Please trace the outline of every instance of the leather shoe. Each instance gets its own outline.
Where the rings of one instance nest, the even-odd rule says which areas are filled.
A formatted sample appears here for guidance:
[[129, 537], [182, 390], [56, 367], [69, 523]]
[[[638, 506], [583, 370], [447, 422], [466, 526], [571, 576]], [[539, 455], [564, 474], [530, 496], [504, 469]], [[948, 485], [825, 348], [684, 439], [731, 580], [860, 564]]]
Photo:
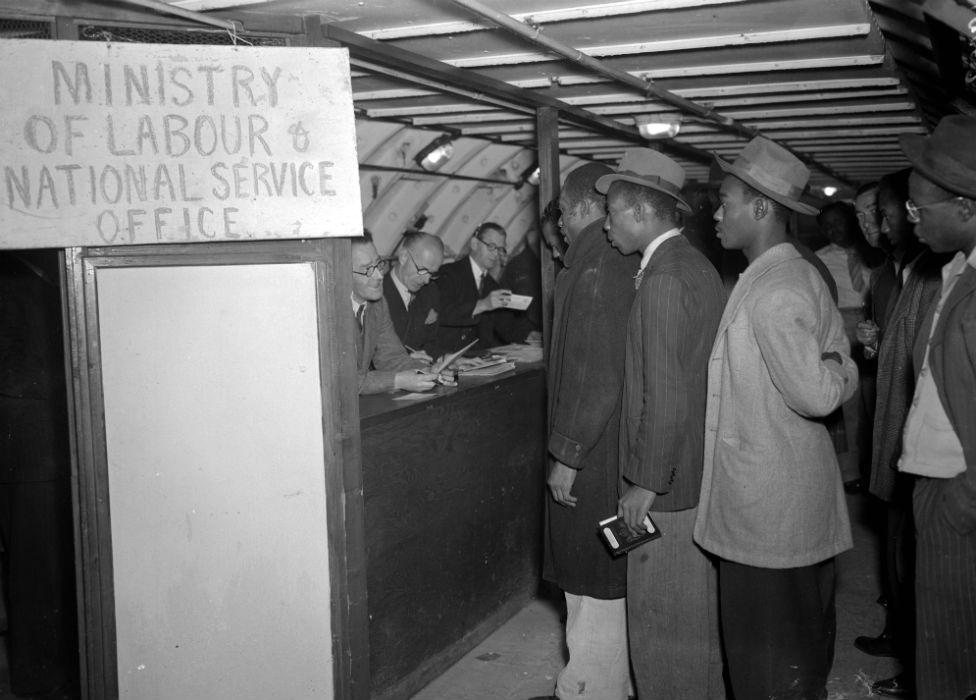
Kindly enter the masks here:
[[873, 656], [892, 657], [897, 657], [894, 640], [892, 636], [886, 633], [883, 633], [877, 637], [859, 636], [854, 640], [854, 646], [862, 652]]
[[914, 688], [910, 678], [907, 674], [902, 673], [893, 677], [874, 682], [871, 686], [871, 691], [877, 694], [891, 697], [904, 698], [915, 698], [915, 693]]

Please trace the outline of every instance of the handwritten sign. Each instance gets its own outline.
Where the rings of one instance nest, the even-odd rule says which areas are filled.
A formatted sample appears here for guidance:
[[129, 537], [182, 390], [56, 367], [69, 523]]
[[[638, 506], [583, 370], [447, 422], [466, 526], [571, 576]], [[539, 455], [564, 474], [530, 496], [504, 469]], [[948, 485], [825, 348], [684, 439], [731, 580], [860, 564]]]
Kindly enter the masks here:
[[359, 235], [362, 230], [355, 131], [347, 51], [337, 48], [155, 45], [60, 41], [6, 40], [0, 43], [0, 204], [0, 248], [124, 245]]

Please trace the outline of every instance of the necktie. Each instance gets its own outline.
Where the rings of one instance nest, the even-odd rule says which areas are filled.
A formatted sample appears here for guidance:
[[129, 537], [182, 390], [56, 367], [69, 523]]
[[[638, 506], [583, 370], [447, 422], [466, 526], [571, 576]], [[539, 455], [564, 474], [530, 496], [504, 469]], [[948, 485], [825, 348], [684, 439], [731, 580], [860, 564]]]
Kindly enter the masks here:
[[364, 326], [365, 313], [367, 305], [364, 303], [357, 308], [356, 315], [357, 321], [361, 331]]
[[481, 274], [478, 284], [478, 290], [479, 296], [482, 296], [484, 292], [487, 273], [485, 270]]
[[847, 252], [847, 260], [849, 273], [854, 291], [860, 293], [865, 290], [864, 272], [864, 268], [857, 253], [853, 250], [848, 249]]
[[642, 280], [644, 273], [644, 268], [641, 268], [633, 278], [634, 282], [635, 289], [639, 289], [641, 285]]

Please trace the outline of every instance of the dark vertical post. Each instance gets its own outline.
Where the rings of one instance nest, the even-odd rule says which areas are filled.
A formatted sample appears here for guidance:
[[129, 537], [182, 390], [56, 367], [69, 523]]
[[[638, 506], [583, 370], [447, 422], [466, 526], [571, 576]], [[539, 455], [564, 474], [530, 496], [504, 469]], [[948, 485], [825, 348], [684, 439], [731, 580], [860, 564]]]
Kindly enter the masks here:
[[[546, 205], [559, 195], [560, 177], [558, 124], [559, 120], [559, 111], [551, 107], [540, 107], [536, 113], [536, 127], [538, 159], [540, 175], [539, 193], [539, 219]], [[552, 324], [555, 265], [552, 256], [545, 253], [545, 241], [540, 241], [540, 252], [542, 288], [543, 340], [544, 356], [548, 357]]]

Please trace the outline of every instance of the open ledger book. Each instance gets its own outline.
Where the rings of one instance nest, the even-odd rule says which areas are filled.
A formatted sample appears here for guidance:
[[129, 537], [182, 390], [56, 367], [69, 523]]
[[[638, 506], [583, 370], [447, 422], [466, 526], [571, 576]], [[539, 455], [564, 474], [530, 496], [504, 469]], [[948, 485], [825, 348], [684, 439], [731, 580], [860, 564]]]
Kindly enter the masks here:
[[492, 376], [506, 372], [515, 368], [515, 362], [510, 360], [505, 355], [492, 355], [487, 358], [478, 357], [468, 360], [463, 368], [459, 368], [458, 372], [459, 376]]

